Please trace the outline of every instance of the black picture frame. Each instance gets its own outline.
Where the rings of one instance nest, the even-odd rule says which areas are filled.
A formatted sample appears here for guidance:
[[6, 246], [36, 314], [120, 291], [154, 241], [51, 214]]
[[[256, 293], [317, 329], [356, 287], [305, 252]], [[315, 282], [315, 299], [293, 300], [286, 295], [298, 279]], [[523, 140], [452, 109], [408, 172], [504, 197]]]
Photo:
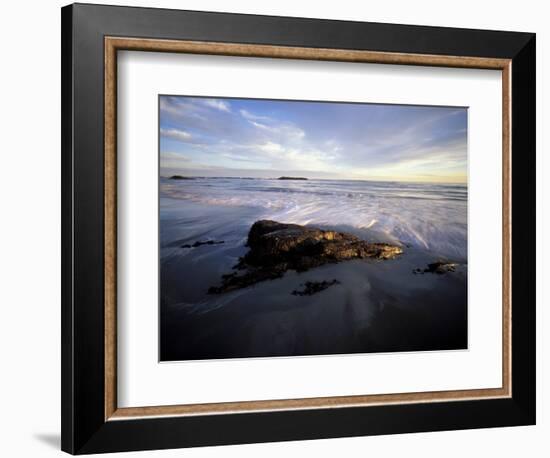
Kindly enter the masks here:
[[[526, 33], [278, 17], [80, 4], [62, 7], [62, 346], [62, 450], [76, 454], [325, 438], [524, 425], [536, 424], [535, 400], [535, 203], [535, 34]], [[511, 59], [512, 173], [511, 201], [512, 209], [512, 394], [511, 398], [246, 413], [105, 420], [104, 227], [104, 40], [106, 36], [221, 42], [437, 55]]]

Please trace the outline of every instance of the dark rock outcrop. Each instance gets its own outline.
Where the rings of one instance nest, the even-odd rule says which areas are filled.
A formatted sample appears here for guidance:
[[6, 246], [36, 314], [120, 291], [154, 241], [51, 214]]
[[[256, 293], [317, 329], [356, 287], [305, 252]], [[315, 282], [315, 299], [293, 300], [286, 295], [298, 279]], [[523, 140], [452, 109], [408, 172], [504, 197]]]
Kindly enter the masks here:
[[378, 259], [392, 259], [403, 252], [401, 247], [383, 243], [369, 243], [351, 234], [308, 227], [295, 224], [286, 224], [268, 220], [262, 220], [254, 223], [249, 232], [248, 239], [249, 252], [241, 259], [235, 268], [243, 272], [236, 272], [222, 276], [222, 286], [209, 288], [209, 293], [221, 293], [245, 287], [262, 281], [281, 277], [288, 270], [303, 271], [329, 263], [334, 263], [347, 260], [371, 258]]
[[300, 291], [296, 290], [292, 291], [291, 295], [302, 296], [310, 296], [317, 293], [322, 291], [334, 285], [341, 284], [337, 279], [334, 279], [330, 281], [325, 280], [320, 282], [314, 281], [308, 281], [303, 284], [304, 289]]
[[286, 176], [282, 176], [277, 179], [279, 180], [308, 180], [307, 178], [303, 177], [294, 177]]
[[413, 270], [413, 273], [418, 274], [431, 273], [435, 273], [441, 275], [450, 272], [455, 272], [456, 268], [458, 264], [451, 262], [438, 261], [433, 263], [428, 264], [427, 268], [422, 269], [418, 268]]
[[189, 180], [193, 179], [192, 177], [188, 177], [179, 175], [174, 175], [169, 178], [169, 179], [174, 180]]
[[223, 240], [221, 241], [207, 240], [209, 241], [197, 241], [192, 244], [185, 244], [180, 247], [183, 248], [195, 248], [204, 245], [214, 245], [226, 243]]

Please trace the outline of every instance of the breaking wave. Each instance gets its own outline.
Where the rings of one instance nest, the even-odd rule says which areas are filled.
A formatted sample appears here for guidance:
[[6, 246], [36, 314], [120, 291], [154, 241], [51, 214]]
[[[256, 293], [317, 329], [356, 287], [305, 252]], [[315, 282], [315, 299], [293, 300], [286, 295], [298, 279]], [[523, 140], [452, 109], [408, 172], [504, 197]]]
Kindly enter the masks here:
[[363, 230], [383, 234], [389, 240], [433, 251], [441, 255], [463, 261], [467, 259], [467, 187], [462, 185], [336, 180], [285, 181], [272, 179], [208, 178], [176, 181], [162, 178], [161, 183], [161, 197], [189, 201], [206, 206], [241, 207], [254, 208], [257, 219], [271, 219], [288, 223], [350, 228], [359, 232]]

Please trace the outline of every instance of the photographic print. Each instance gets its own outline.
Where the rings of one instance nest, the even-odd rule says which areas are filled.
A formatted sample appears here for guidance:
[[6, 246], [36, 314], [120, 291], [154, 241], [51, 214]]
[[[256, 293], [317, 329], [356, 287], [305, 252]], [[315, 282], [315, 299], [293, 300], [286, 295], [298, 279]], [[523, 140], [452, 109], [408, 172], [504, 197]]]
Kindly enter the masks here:
[[386, 352], [460, 350], [468, 347], [467, 309], [468, 213], [467, 163], [468, 109], [459, 107], [159, 95], [159, 197], [160, 361], [174, 361], [255, 357], [300, 356]]

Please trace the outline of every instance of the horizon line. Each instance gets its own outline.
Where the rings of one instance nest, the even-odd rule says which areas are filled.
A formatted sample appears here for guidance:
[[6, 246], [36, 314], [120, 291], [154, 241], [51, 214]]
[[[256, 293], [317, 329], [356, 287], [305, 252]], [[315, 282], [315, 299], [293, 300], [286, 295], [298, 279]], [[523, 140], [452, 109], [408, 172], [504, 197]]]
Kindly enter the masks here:
[[185, 175], [176, 173], [169, 176], [159, 175], [160, 178], [169, 179], [173, 176], [181, 176], [187, 178], [220, 179], [220, 178], [227, 179], [241, 179], [264, 180], [278, 180], [283, 177], [291, 178], [287, 181], [293, 181], [292, 178], [296, 181], [306, 181], [310, 180], [325, 181], [346, 181], [389, 182], [408, 183], [431, 184], [439, 184], [444, 185], [448, 184], [468, 186], [468, 180], [464, 181], [430, 181], [414, 180], [365, 178], [312, 178], [301, 176], [282, 175], [278, 176], [268, 177], [238, 176], [227, 176], [221, 175], [217, 176], [195, 175]]

